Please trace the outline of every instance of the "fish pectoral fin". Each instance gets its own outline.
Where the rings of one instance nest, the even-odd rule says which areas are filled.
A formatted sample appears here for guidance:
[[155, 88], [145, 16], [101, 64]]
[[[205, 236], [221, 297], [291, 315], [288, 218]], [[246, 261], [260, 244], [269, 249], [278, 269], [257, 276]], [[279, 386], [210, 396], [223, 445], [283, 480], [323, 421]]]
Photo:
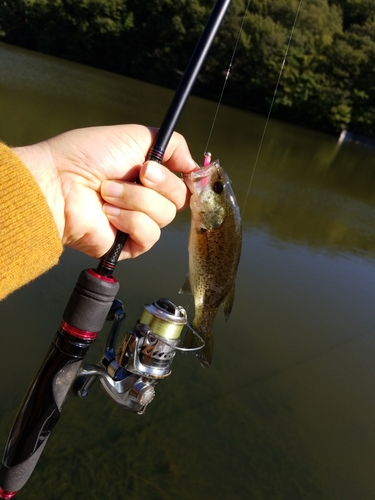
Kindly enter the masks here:
[[189, 277], [187, 274], [184, 282], [180, 290], [179, 291], [180, 294], [188, 294], [193, 295], [192, 292], [191, 285]]
[[235, 293], [235, 283], [233, 283], [232, 286], [227, 295], [222, 303], [223, 308], [224, 312], [225, 320], [228, 321], [230, 317], [233, 305]]

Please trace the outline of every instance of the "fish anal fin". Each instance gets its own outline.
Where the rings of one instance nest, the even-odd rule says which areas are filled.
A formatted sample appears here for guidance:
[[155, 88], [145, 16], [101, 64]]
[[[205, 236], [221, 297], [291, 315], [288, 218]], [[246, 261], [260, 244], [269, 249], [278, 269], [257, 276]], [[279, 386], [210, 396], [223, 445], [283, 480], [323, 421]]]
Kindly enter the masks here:
[[225, 320], [228, 321], [230, 317], [234, 301], [235, 291], [235, 285], [234, 281], [231, 287], [231, 288], [222, 303], [224, 314]]
[[180, 290], [179, 291], [180, 294], [188, 294], [193, 295], [192, 292], [191, 285], [189, 277], [189, 273], [186, 277], [184, 282]]

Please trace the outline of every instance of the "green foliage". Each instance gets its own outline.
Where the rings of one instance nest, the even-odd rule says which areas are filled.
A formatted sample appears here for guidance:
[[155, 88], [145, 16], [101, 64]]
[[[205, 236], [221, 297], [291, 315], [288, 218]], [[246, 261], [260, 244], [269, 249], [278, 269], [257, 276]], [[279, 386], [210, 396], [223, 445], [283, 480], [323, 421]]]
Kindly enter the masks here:
[[[291, 41], [290, 37], [300, 0], [251, 0], [240, 36], [223, 102], [243, 108], [265, 113], [269, 111], [270, 103], [274, 100], [273, 116], [329, 131], [340, 131], [343, 127], [367, 135], [375, 135], [375, 2], [371, 0], [303, 0]], [[0, 40], [175, 88], [188, 62], [213, 6], [213, 0], [163, 0], [148, 2], [141, 0], [5, 0], [0, 5]], [[231, 6], [195, 87], [195, 93], [214, 99], [219, 97], [248, 0], [233, 0]], [[284, 58], [288, 45], [289, 49], [285, 63]]]

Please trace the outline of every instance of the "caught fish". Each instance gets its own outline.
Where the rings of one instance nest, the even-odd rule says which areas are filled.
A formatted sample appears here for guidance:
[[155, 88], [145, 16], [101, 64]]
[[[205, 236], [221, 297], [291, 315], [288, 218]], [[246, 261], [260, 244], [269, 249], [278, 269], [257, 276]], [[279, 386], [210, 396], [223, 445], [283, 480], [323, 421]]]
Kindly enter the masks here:
[[[191, 215], [191, 224], [188, 247], [189, 253], [189, 273], [179, 293], [190, 293], [194, 296], [195, 312], [192, 328], [202, 337], [205, 342], [203, 349], [199, 350], [197, 355], [203, 367], [207, 367], [211, 365], [213, 350], [213, 324], [219, 306], [223, 305], [225, 320], [229, 319], [234, 299], [236, 275], [241, 251], [242, 236], [240, 211], [228, 176], [217, 160], [184, 177], [184, 180], [192, 194], [190, 201]], [[196, 343], [196, 336], [189, 330], [184, 340], [187, 347], [194, 347]]]

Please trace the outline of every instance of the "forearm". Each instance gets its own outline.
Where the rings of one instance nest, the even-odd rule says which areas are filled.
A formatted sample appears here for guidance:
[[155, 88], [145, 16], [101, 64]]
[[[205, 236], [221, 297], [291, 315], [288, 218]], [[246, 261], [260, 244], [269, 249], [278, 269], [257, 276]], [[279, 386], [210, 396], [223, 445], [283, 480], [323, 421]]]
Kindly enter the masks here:
[[45, 197], [35, 178], [16, 154], [6, 146], [0, 143], [0, 281], [0, 299], [43, 273], [57, 263], [62, 250], [61, 238], [55, 221]]

